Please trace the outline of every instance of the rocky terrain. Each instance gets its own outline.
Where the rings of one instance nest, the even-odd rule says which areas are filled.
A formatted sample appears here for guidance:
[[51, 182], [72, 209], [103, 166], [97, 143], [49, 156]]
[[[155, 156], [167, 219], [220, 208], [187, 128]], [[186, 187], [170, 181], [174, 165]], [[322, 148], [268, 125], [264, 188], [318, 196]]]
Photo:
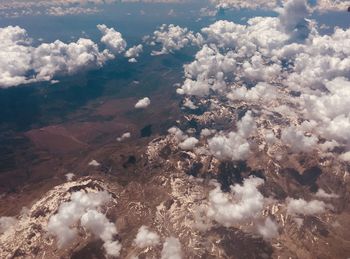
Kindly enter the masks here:
[[[130, 258], [166, 258], [166, 248], [170, 237], [180, 242], [180, 247], [168, 248], [172, 254], [186, 258], [346, 258], [350, 253], [348, 225], [349, 221], [349, 180], [347, 164], [324, 152], [298, 153], [290, 152], [290, 148], [280, 141], [279, 125], [289, 125], [297, 119], [275, 114], [269, 114], [242, 102], [228, 102], [220, 100], [221, 106], [215, 106], [219, 97], [212, 96], [205, 101], [192, 100], [199, 108], [194, 110], [184, 110], [184, 117], [178, 122], [178, 128], [172, 128], [167, 134], [149, 138], [148, 142], [125, 140], [118, 144], [106, 145], [94, 151], [95, 163], [85, 164], [85, 172], [68, 177], [67, 182], [58, 185], [27, 205], [16, 217], [2, 218], [2, 228], [0, 258], [107, 258], [111, 257]], [[258, 128], [248, 139], [252, 151], [245, 161], [233, 161], [229, 159], [219, 159], [209, 151], [207, 140], [215, 131], [202, 131], [209, 128], [224, 132], [237, 131], [241, 120], [250, 112]], [[79, 217], [75, 220], [66, 222], [68, 229], [76, 229], [76, 236], [63, 246], [58, 244], [64, 234], [52, 227], [55, 216], [60, 215], [62, 207], [73, 205], [77, 193], [93, 194], [106, 193], [108, 199], [95, 205], [74, 205], [71, 213]], [[79, 206], [83, 206], [84, 213], [95, 211], [105, 217], [114, 227], [109, 241], [118, 243], [119, 250], [109, 253], [105, 247], [106, 239], [101, 233], [83, 224], [85, 214], [80, 217]], [[145, 237], [146, 245], [136, 239], [142, 226], [146, 226], [157, 238]], [[180, 145], [184, 140], [194, 136], [198, 141], [195, 148]], [[265, 130], [272, 130], [276, 136], [274, 142], [267, 143]], [[122, 155], [132, 142], [133, 152]], [[301, 203], [291, 205], [293, 200]], [[235, 210], [240, 215], [234, 215]]]

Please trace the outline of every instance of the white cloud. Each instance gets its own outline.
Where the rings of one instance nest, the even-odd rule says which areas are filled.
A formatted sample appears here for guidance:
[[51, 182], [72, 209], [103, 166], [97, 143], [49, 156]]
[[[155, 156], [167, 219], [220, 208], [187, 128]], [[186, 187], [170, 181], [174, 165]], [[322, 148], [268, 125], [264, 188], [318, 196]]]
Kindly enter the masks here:
[[152, 51], [152, 55], [160, 55], [165, 54], [172, 53], [181, 49], [188, 45], [197, 45], [201, 43], [202, 38], [200, 34], [195, 34], [191, 31], [186, 28], [182, 28], [182, 27], [171, 24], [169, 25], [163, 24], [158, 30], [154, 31], [153, 35], [147, 39], [148, 43], [151, 45], [161, 44], [161, 51]]
[[278, 230], [278, 226], [276, 222], [274, 221], [269, 217], [268, 217], [262, 225], [258, 225], [258, 233], [262, 235], [264, 238], [269, 239], [277, 237], [279, 235]]
[[26, 31], [19, 27], [8, 26], [4, 28], [0, 28], [0, 87], [5, 88], [33, 82], [44, 81], [51, 81], [55, 76], [62, 75], [70, 75], [82, 70], [102, 67], [106, 61], [114, 58], [114, 55], [107, 50], [100, 52], [97, 44], [88, 39], [81, 38], [75, 42], [67, 43], [57, 40], [51, 43], [43, 43], [36, 47], [31, 46], [31, 40], [28, 36]]
[[[280, 6], [280, 2], [287, 2], [287, 0], [278, 1], [276, 0], [212, 0], [210, 1], [218, 8], [246, 9], [244, 8], [252, 9], [268, 9], [272, 10]], [[350, 5], [350, 0], [318, 0], [316, 5], [312, 8], [315, 10], [318, 10], [322, 12], [329, 11], [335, 11], [346, 10]]]
[[213, 190], [209, 194], [209, 201], [207, 213], [208, 217], [225, 226], [229, 227], [235, 224], [246, 222], [257, 217], [262, 210], [264, 205], [264, 198], [257, 188], [265, 182], [259, 178], [249, 178], [245, 179], [243, 185], [237, 184], [231, 187], [231, 193], [225, 193], [221, 191], [220, 186], [218, 186]]
[[183, 141], [188, 138], [188, 136], [184, 134], [182, 130], [176, 127], [170, 127], [172, 128], [168, 129], [168, 133], [172, 134], [178, 142]]
[[67, 181], [72, 181], [72, 180], [75, 176], [75, 174], [73, 173], [69, 173], [65, 174]]
[[332, 193], [328, 193], [323, 190], [324, 189], [320, 189], [316, 192], [315, 196], [319, 198], [328, 199], [339, 198], [339, 195]]
[[114, 238], [117, 233], [117, 230], [114, 224], [108, 220], [104, 214], [95, 210], [90, 209], [85, 212], [81, 217], [80, 222], [81, 220], [81, 226], [92, 233], [103, 241], [105, 242], [103, 246], [108, 256], [119, 256], [121, 248], [119, 241], [114, 241]]
[[82, 15], [80, 14], [89, 15], [98, 13], [102, 10], [97, 9], [96, 7], [90, 8], [77, 6], [69, 7], [55, 6], [53, 6], [49, 8], [46, 13], [49, 15], [56, 16], [76, 15]]
[[122, 134], [122, 136], [117, 138], [117, 141], [121, 142], [122, 141], [127, 139], [131, 137], [131, 133], [129, 132], [125, 132], [127, 133]]
[[101, 206], [106, 203], [111, 199], [110, 195], [106, 192], [88, 193], [83, 192], [85, 191], [79, 191], [72, 194], [70, 201], [65, 202], [61, 204], [56, 214], [50, 217], [47, 227], [47, 231], [52, 235], [56, 236], [59, 247], [65, 247], [72, 241], [76, 238], [77, 234], [77, 230], [76, 226], [79, 221], [84, 214], [89, 210], [97, 210]]
[[250, 111], [237, 123], [237, 132], [231, 132], [226, 135], [222, 133], [218, 133], [212, 138], [208, 140], [209, 149], [212, 154], [219, 159], [226, 160], [224, 159], [237, 160], [243, 160], [247, 159], [251, 152], [249, 143], [246, 139], [256, 130], [256, 125], [253, 117]]
[[138, 231], [137, 235], [134, 241], [135, 245], [141, 248], [143, 248], [155, 246], [159, 244], [160, 240], [160, 238], [158, 234], [149, 230], [150, 229], [146, 226], [141, 226]]
[[312, 151], [316, 147], [318, 140], [318, 138], [314, 136], [305, 136], [305, 133], [297, 128], [292, 126], [284, 129], [283, 128], [281, 138], [283, 142], [289, 146], [293, 152], [308, 152]]
[[182, 257], [182, 252], [180, 240], [174, 237], [168, 237], [170, 238], [166, 238], [165, 243], [164, 241], [163, 248], [161, 254], [161, 259], [181, 259]]
[[287, 200], [287, 213], [291, 215], [311, 215], [324, 213], [326, 209], [328, 206], [323, 201], [313, 200], [308, 202], [303, 199], [294, 199], [290, 198], [288, 199]]
[[128, 49], [125, 53], [125, 57], [129, 58], [129, 62], [134, 62], [134, 60], [137, 61], [136, 58], [140, 56], [139, 55], [143, 52], [143, 46], [144, 45], [140, 44], [136, 46], [134, 46]]
[[113, 28], [109, 28], [105, 25], [104, 24], [100, 24], [96, 27], [100, 30], [103, 35], [101, 39], [101, 42], [105, 44], [112, 52], [118, 54], [124, 52], [127, 46], [126, 42], [123, 38], [120, 32], [117, 31]]
[[12, 228], [14, 227], [17, 222], [18, 221], [15, 218], [11, 217], [2, 216], [4, 217], [0, 217], [0, 235]]
[[100, 166], [100, 163], [95, 160], [91, 160], [88, 165], [91, 166], [97, 167]]
[[151, 103], [150, 99], [148, 97], [144, 97], [146, 98], [141, 99], [135, 104], [135, 108], [140, 109], [147, 108]]
[[179, 144], [179, 147], [184, 150], [193, 150], [194, 148], [198, 143], [199, 142], [198, 139], [197, 139], [193, 137], [189, 137]]
[[282, 27], [286, 33], [290, 35], [294, 39], [303, 40], [307, 37], [309, 33], [309, 29], [308, 22], [305, 18], [309, 16], [311, 12], [311, 10], [307, 4], [307, 0], [289, 0], [285, 2], [284, 7], [280, 9], [279, 13], [280, 13], [279, 19]]

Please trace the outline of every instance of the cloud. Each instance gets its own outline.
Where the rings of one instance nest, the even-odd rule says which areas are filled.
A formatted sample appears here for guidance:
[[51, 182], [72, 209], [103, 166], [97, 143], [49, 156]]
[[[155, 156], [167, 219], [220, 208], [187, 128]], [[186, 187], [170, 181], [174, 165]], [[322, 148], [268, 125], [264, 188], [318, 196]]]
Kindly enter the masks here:
[[242, 120], [237, 123], [237, 132], [231, 132], [226, 135], [222, 132], [217, 134], [212, 138], [208, 140], [209, 149], [212, 154], [219, 159], [224, 160], [243, 160], [247, 159], [251, 152], [249, 143], [246, 139], [256, 130], [256, 125], [253, 116], [249, 110], [242, 119]]
[[138, 231], [137, 235], [134, 241], [135, 245], [141, 248], [143, 248], [155, 246], [159, 244], [160, 240], [160, 238], [158, 234], [149, 230], [147, 226], [141, 226]]
[[288, 199], [287, 200], [287, 213], [291, 215], [311, 215], [324, 213], [328, 205], [326, 205], [323, 201], [313, 200], [308, 202], [303, 199], [294, 199], [290, 198]]
[[184, 150], [193, 150], [194, 148], [198, 143], [199, 142], [198, 139], [197, 139], [193, 137], [189, 137], [179, 144], [179, 147]]
[[116, 239], [114, 242], [114, 237], [116, 236], [117, 230], [114, 224], [108, 220], [104, 214], [95, 210], [87, 210], [81, 217], [80, 222], [81, 220], [81, 226], [92, 233], [103, 241], [105, 242], [103, 246], [108, 256], [119, 256], [121, 248], [121, 244]]
[[293, 152], [309, 152], [316, 148], [318, 142], [318, 138], [314, 136], [306, 136], [304, 132], [300, 130], [295, 127], [289, 127], [284, 129], [283, 128], [281, 138], [283, 142], [289, 146]]
[[98, 211], [102, 206], [111, 200], [111, 196], [106, 191], [102, 191], [95, 193], [87, 193], [83, 191], [79, 191], [71, 194], [70, 201], [64, 202], [60, 205], [56, 214], [50, 217], [47, 227], [48, 233], [55, 236], [57, 239], [58, 247], [61, 248], [68, 246], [77, 237], [78, 231], [77, 227], [79, 223], [84, 228], [104, 241], [104, 247], [107, 254], [113, 256], [118, 256], [121, 248], [119, 242], [114, 240], [117, 231], [115, 225], [107, 219], [105, 215]]
[[100, 24], [96, 26], [101, 32], [103, 35], [101, 39], [101, 42], [105, 44], [113, 53], [119, 54], [125, 51], [127, 44], [125, 40], [123, 38], [120, 32], [117, 31], [113, 28], [109, 28], [105, 25], [104, 24]]
[[[102, 67], [107, 61], [116, 57], [108, 50], [99, 51], [98, 45], [89, 39], [80, 38], [79, 40], [67, 44], [61, 41], [57, 40], [51, 43], [43, 43], [36, 47], [31, 46], [31, 40], [28, 36], [26, 30], [19, 27], [8, 26], [0, 29], [0, 87], [5, 88], [18, 85], [41, 81], [51, 81], [55, 76], [64, 75], [70, 75], [83, 70]], [[108, 29], [104, 26], [100, 27], [105, 34], [102, 40], [116, 51], [118, 48], [121, 52], [126, 43], [120, 38], [120, 33], [114, 31], [114, 29]], [[118, 35], [120, 39], [115, 39]]]
[[191, 31], [186, 28], [182, 28], [182, 27], [171, 24], [169, 25], [163, 24], [159, 29], [154, 32], [152, 36], [146, 37], [146, 42], [151, 45], [155, 45], [159, 44], [161, 47], [161, 51], [152, 51], [151, 55], [161, 55], [165, 54], [172, 53], [181, 49], [188, 45], [196, 45], [200, 44], [202, 39], [200, 34], [195, 34]]
[[332, 193], [328, 193], [323, 190], [324, 189], [320, 189], [316, 192], [315, 196], [318, 198], [328, 199], [339, 198], [339, 195]]
[[129, 58], [129, 62], [134, 62], [134, 60], [138, 61], [135, 59], [140, 56], [139, 55], [143, 52], [143, 46], [144, 45], [140, 44], [136, 46], [134, 46], [128, 49], [125, 53], [125, 57]]
[[278, 237], [279, 233], [278, 232], [278, 226], [269, 216], [262, 225], [258, 225], [258, 233], [264, 237], [266, 239], [270, 239]]
[[125, 132], [127, 133], [122, 134], [122, 136], [117, 138], [117, 141], [121, 142], [122, 141], [127, 139], [131, 137], [131, 133], [129, 132]]
[[141, 99], [135, 104], [135, 108], [140, 109], [147, 108], [151, 103], [150, 99], [148, 97], [144, 97], [146, 98]]
[[96, 8], [97, 7], [89, 8], [76, 6], [72, 7], [66, 7], [56, 6], [52, 6], [47, 10], [47, 14], [49, 15], [56, 16], [77, 15], [82, 15], [80, 14], [88, 15], [95, 14], [100, 12], [102, 11]]
[[[213, 93], [235, 103], [242, 101], [250, 105], [258, 105], [263, 113], [271, 111], [283, 114], [286, 118], [295, 117], [288, 123], [292, 126], [278, 125], [282, 130], [282, 144], [290, 147], [293, 152], [330, 151], [337, 146], [346, 147], [345, 152], [338, 157], [345, 161], [349, 161], [350, 141], [350, 119], [347, 107], [349, 107], [350, 53], [348, 46], [350, 42], [350, 29], [344, 30], [336, 27], [332, 34], [326, 35], [319, 34], [316, 22], [308, 20], [311, 11], [305, 0], [290, 0], [284, 2], [283, 8], [278, 9], [279, 17], [256, 17], [248, 20], [246, 26], [227, 21], [218, 21], [201, 30], [202, 38], [201, 49], [197, 52], [193, 61], [184, 66], [185, 79], [182, 84], [177, 90], [178, 94], [203, 97]], [[245, 158], [249, 152], [248, 143], [234, 133], [227, 134], [219, 133], [208, 143], [214, 152], [228, 160], [234, 150], [239, 150], [242, 155], [232, 159]], [[305, 124], [295, 123], [297, 121], [306, 121], [313, 126], [305, 130]], [[327, 139], [323, 144], [320, 140]], [[294, 97], [291, 93], [298, 93]], [[275, 143], [280, 141], [274, 138]]]
[[100, 166], [100, 163], [95, 160], [91, 160], [88, 165], [91, 166], [97, 167]]
[[[219, 8], [230, 9], [264, 9], [271, 10], [280, 7], [281, 3], [288, 2], [285, 0], [281, 1], [273, 0], [211, 0], [212, 4], [214, 4], [218, 10]], [[313, 10], [317, 10], [322, 12], [329, 11], [335, 11], [346, 10], [349, 5], [350, 5], [350, 1], [346, 0], [342, 1], [343, 0], [318, 0], [316, 5], [313, 8]]]
[[163, 244], [163, 248], [161, 252], [161, 259], [181, 259], [182, 257], [182, 252], [180, 240], [174, 237], [168, 237]]
[[10, 229], [11, 229], [16, 225], [17, 221], [15, 218], [11, 217], [2, 216], [4, 217], [0, 217], [0, 235], [4, 233]]
[[67, 182], [68, 181], [72, 181], [72, 180], [75, 176], [76, 175], [72, 173], [68, 173], [66, 174], [65, 174]]
[[245, 179], [242, 186], [238, 184], [231, 186], [231, 193], [223, 193], [219, 185], [209, 193], [209, 201], [207, 213], [208, 217], [227, 227], [244, 222], [246, 222], [257, 217], [262, 210], [264, 205], [264, 196], [259, 192], [258, 187], [264, 183], [263, 179], [250, 177], [252, 178]]
[[308, 37], [309, 31], [308, 21], [305, 19], [311, 14], [311, 10], [307, 4], [307, 0], [287, 0], [284, 5], [279, 11], [279, 20], [282, 27], [286, 33], [290, 35], [293, 39], [302, 40], [306, 39]]

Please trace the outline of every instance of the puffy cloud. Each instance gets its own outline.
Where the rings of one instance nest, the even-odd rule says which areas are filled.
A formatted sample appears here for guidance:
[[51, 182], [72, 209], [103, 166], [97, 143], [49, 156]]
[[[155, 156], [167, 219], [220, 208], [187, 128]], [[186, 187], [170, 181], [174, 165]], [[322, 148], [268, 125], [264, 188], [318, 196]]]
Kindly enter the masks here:
[[304, 132], [300, 130], [295, 127], [290, 127], [282, 130], [282, 134], [281, 137], [282, 141], [290, 147], [293, 152], [308, 152], [312, 151], [316, 147], [318, 140], [318, 138], [312, 135], [310, 136], [306, 136]]
[[67, 181], [72, 181], [72, 180], [75, 176], [76, 175], [72, 173], [69, 173], [65, 174]]
[[324, 189], [319, 189], [316, 193], [315, 195], [316, 197], [326, 199], [339, 198], [339, 195], [332, 193], [328, 193], [323, 190]]
[[170, 127], [172, 128], [168, 129], [168, 133], [172, 134], [178, 142], [183, 141], [189, 137], [185, 134], [184, 134], [182, 130], [176, 127]]
[[108, 256], [119, 256], [121, 248], [121, 245], [118, 240], [114, 241], [115, 234], [117, 234], [117, 230], [114, 224], [108, 220], [104, 214], [95, 210], [88, 210], [82, 215], [80, 220], [81, 222], [81, 226], [92, 233], [103, 241], [105, 242], [103, 246]]
[[127, 139], [131, 137], [131, 133], [129, 132], [125, 132], [127, 133], [122, 134], [122, 136], [117, 138], [117, 141], [121, 142], [122, 141]]
[[[252, 9], [274, 9], [280, 6], [280, 3], [287, 2], [287, 0], [278, 1], [276, 0], [210, 0], [217, 8], [222, 8], [226, 9], [230, 8], [235, 9], [245, 9], [243, 8]], [[316, 5], [312, 9], [317, 10], [324, 12], [327, 11], [342, 10], [346, 10], [350, 4], [350, 0], [318, 0]]]
[[236, 87], [238, 88], [233, 88], [227, 95], [228, 98], [232, 100], [241, 100], [250, 101], [254, 103], [259, 102], [263, 102], [268, 103], [272, 101], [276, 98], [277, 98], [278, 94], [276, 86], [263, 82], [259, 82], [258, 84], [251, 88], [248, 88], [244, 86]]
[[289, 198], [287, 201], [287, 213], [291, 215], [309, 215], [320, 214], [324, 212], [328, 206], [328, 205], [323, 202], [324, 201], [313, 200], [308, 202], [303, 199], [295, 199]]
[[14, 227], [17, 222], [17, 220], [15, 218], [11, 217], [7, 217], [3, 216], [5, 217], [0, 217], [0, 235], [7, 231], [8, 230]]
[[279, 11], [280, 15], [279, 17], [280, 23], [283, 28], [287, 34], [291, 35], [293, 39], [303, 40], [303, 39], [307, 38], [309, 31], [308, 21], [305, 19], [311, 12], [306, 0], [288, 0], [284, 5], [284, 7]]
[[160, 240], [160, 238], [158, 234], [149, 230], [147, 226], [141, 226], [134, 241], [135, 245], [141, 248], [143, 248], [155, 246], [159, 244]]
[[129, 62], [134, 62], [134, 60], [138, 61], [135, 59], [140, 56], [139, 55], [143, 52], [143, 46], [144, 45], [140, 44], [136, 46], [134, 46], [128, 49], [125, 53], [125, 57], [129, 58]]
[[95, 160], [91, 160], [88, 165], [91, 166], [97, 167], [100, 166], [100, 163]]
[[[19, 27], [8, 26], [0, 29], [0, 87], [4, 88], [39, 81], [51, 81], [55, 76], [62, 75], [70, 75], [82, 70], [102, 67], [106, 61], [114, 58], [113, 54], [107, 50], [100, 52], [97, 44], [90, 40], [82, 38], [75, 42], [66, 44], [61, 41], [57, 40], [51, 43], [43, 43], [36, 47], [31, 46], [31, 40], [28, 36], [26, 31]], [[123, 43], [115, 43], [119, 41], [114, 41], [110, 43], [117, 48], [122, 49]], [[103, 41], [109, 41], [111, 37], [104, 34]], [[113, 35], [119, 34], [112, 29], [106, 29], [104, 32], [114, 31]]]
[[226, 135], [222, 133], [218, 133], [212, 138], [208, 140], [209, 149], [212, 154], [218, 158], [223, 160], [227, 159], [234, 160], [242, 160], [247, 159], [251, 151], [250, 149], [250, 145], [247, 139], [256, 129], [256, 125], [253, 117], [250, 111], [237, 123], [237, 132], [231, 132]]
[[263, 195], [259, 192], [258, 187], [264, 183], [263, 179], [257, 178], [250, 177], [252, 178], [245, 179], [243, 185], [237, 184], [231, 187], [231, 193], [226, 193], [222, 192], [221, 188], [218, 186], [213, 190], [209, 193], [209, 201], [207, 213], [208, 217], [225, 226], [228, 227], [238, 223], [246, 222], [257, 217], [262, 210], [264, 205], [264, 199]]
[[188, 138], [179, 144], [179, 147], [184, 150], [193, 150], [194, 148], [198, 143], [199, 142], [198, 139], [197, 139], [193, 137], [190, 137]]
[[172, 53], [181, 49], [190, 44], [197, 45], [201, 43], [202, 38], [200, 34], [195, 34], [191, 31], [186, 28], [182, 28], [182, 27], [171, 24], [169, 25], [163, 24], [159, 29], [155, 31], [151, 37], [146, 38], [150, 45], [160, 44], [162, 48], [160, 51], [152, 51], [152, 55], [160, 55], [165, 54]]
[[100, 13], [98, 12], [102, 11], [96, 8], [97, 7], [89, 8], [77, 6], [70, 7], [52, 6], [47, 10], [47, 14], [49, 15], [56, 16], [77, 15], [84, 14], [84, 15]]
[[87, 193], [83, 191], [79, 191], [72, 194], [70, 201], [65, 202], [61, 204], [56, 214], [50, 217], [47, 227], [47, 231], [52, 235], [56, 236], [59, 247], [63, 247], [68, 245], [72, 241], [76, 238], [77, 234], [77, 228], [75, 227], [81, 219], [84, 214], [89, 210], [95, 210], [104, 204], [110, 201], [111, 197], [107, 192]]
[[100, 24], [96, 26], [101, 32], [103, 35], [102, 39], [101, 37], [101, 42], [105, 44], [113, 53], [117, 53], [118, 54], [124, 52], [127, 46], [126, 42], [123, 38], [120, 32], [117, 31], [113, 28], [109, 28], [105, 25], [104, 24]]
[[148, 97], [144, 97], [146, 98], [141, 99], [135, 104], [135, 108], [140, 109], [147, 108], [151, 103], [150, 99]]
[[181, 259], [182, 257], [182, 252], [180, 240], [174, 237], [168, 237], [170, 238], [166, 238], [165, 242], [164, 242], [162, 251], [161, 252], [161, 259]]
[[279, 235], [278, 231], [278, 227], [277, 223], [273, 221], [269, 216], [262, 225], [258, 225], [258, 233], [262, 235], [264, 238], [269, 239], [277, 237]]
[[222, 8], [226, 9], [230, 8], [237, 9], [242, 9], [246, 8], [251, 9], [255, 9], [259, 8], [270, 9], [277, 7], [278, 3], [278, 1], [274, 0], [211, 0], [212, 3], [218, 8]]

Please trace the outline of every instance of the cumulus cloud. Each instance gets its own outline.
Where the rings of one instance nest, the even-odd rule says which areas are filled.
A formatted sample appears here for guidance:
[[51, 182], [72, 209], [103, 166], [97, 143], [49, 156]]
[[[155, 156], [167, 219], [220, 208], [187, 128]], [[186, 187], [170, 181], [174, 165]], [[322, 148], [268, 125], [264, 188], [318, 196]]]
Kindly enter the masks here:
[[137, 235], [134, 241], [135, 245], [141, 248], [143, 248], [155, 246], [159, 244], [160, 240], [160, 238], [158, 234], [149, 230], [150, 229], [146, 226], [141, 226], [138, 231]]
[[303, 199], [294, 199], [291, 198], [287, 199], [287, 213], [291, 215], [311, 215], [324, 213], [328, 205], [323, 202], [318, 200], [306, 201]]
[[102, 11], [95, 7], [91, 8], [77, 6], [67, 7], [57, 6], [53, 6], [49, 8], [46, 13], [49, 15], [56, 16], [76, 15], [82, 15], [80, 14], [89, 15], [99, 13], [100, 11]]
[[73, 173], [68, 173], [66, 174], [65, 174], [67, 182], [68, 181], [72, 181], [72, 180], [75, 176], [75, 174]]
[[189, 137], [179, 144], [179, 147], [184, 150], [193, 150], [196, 145], [198, 144], [199, 140], [193, 137]]
[[172, 128], [168, 129], [168, 133], [172, 134], [178, 142], [183, 141], [189, 137], [180, 129], [176, 127], [170, 127]]
[[226, 160], [243, 160], [247, 159], [251, 152], [249, 143], [246, 139], [256, 130], [256, 125], [252, 114], [249, 110], [242, 119], [237, 124], [237, 132], [231, 132], [226, 135], [222, 132], [217, 134], [212, 138], [208, 140], [209, 149], [212, 154], [219, 159]]
[[311, 10], [307, 4], [306, 0], [288, 0], [284, 5], [284, 7], [280, 9], [279, 14], [280, 12], [279, 20], [282, 27], [287, 34], [291, 35], [293, 39], [303, 40], [307, 37], [309, 33], [309, 29], [308, 22], [306, 19], [310, 14]]
[[332, 193], [328, 193], [323, 190], [324, 189], [320, 189], [316, 192], [315, 196], [322, 199], [322, 198], [324, 199], [328, 199], [339, 198], [339, 195]]
[[263, 195], [259, 192], [258, 187], [264, 183], [263, 179], [257, 178], [250, 177], [252, 178], [245, 179], [242, 185], [237, 184], [231, 187], [231, 193], [223, 193], [219, 185], [213, 190], [209, 194], [209, 201], [207, 213], [208, 217], [225, 226], [229, 227], [235, 224], [245, 222], [252, 219], [256, 218], [263, 208], [264, 204], [264, 199]]
[[265, 239], [269, 239], [277, 237], [279, 235], [278, 230], [278, 226], [276, 222], [274, 221], [269, 217], [268, 217], [262, 225], [258, 225], [258, 233], [262, 235]]
[[313, 150], [316, 146], [318, 141], [318, 138], [314, 136], [306, 136], [304, 132], [300, 130], [295, 127], [289, 127], [284, 129], [283, 128], [281, 138], [283, 142], [289, 146], [293, 152], [309, 152]]
[[191, 31], [186, 28], [182, 28], [182, 27], [171, 24], [169, 25], [163, 24], [159, 29], [154, 32], [152, 36], [145, 38], [149, 45], [155, 45], [159, 44], [161, 47], [161, 51], [152, 51], [152, 55], [160, 55], [165, 54], [172, 53], [181, 49], [188, 45], [197, 45], [201, 43], [202, 38], [200, 34], [195, 34]]
[[100, 166], [100, 163], [95, 160], [91, 160], [88, 165], [91, 166], [97, 167]]
[[135, 108], [140, 109], [146, 108], [151, 104], [151, 100], [147, 97], [144, 97], [146, 98], [141, 99], [135, 104]]
[[128, 49], [125, 53], [125, 57], [129, 58], [129, 62], [131, 62], [131, 63], [138, 60], [135, 59], [140, 56], [139, 55], [143, 52], [143, 46], [144, 45], [140, 44], [136, 46], [134, 46]]
[[161, 252], [161, 259], [181, 259], [182, 257], [182, 252], [180, 240], [174, 237], [168, 237], [163, 244], [163, 248]]
[[58, 247], [61, 248], [65, 247], [71, 243], [77, 236], [79, 223], [85, 229], [101, 239], [104, 243], [103, 246], [108, 256], [118, 256], [121, 249], [120, 241], [114, 240], [117, 233], [117, 230], [114, 224], [107, 219], [105, 215], [98, 211], [100, 207], [111, 200], [111, 196], [106, 192], [102, 191], [95, 193], [87, 193], [83, 191], [79, 191], [72, 194], [70, 200], [61, 204], [56, 214], [50, 217], [47, 227], [47, 231], [52, 235], [54, 235], [57, 239]]
[[[0, 64], [0, 87], [5, 88], [17, 85], [41, 81], [51, 81], [55, 76], [62, 75], [70, 75], [82, 70], [102, 67], [107, 61], [115, 57], [110, 51], [106, 50], [100, 52], [97, 44], [88, 39], [81, 38], [75, 42], [67, 44], [61, 41], [57, 40], [51, 43], [43, 43], [36, 47], [31, 46], [31, 40], [28, 36], [26, 30], [19, 27], [8, 26], [4, 28], [0, 28], [0, 55], [1, 59]], [[125, 48], [126, 42], [120, 39], [121, 35], [113, 29], [109, 29], [101, 25], [100, 28], [104, 34], [102, 41], [114, 50], [118, 49], [121, 50]], [[120, 36], [118, 41], [115, 36]]]
[[4, 233], [10, 229], [14, 227], [17, 222], [16, 218], [3, 216], [4, 217], [0, 217], [0, 235]]
[[117, 138], [117, 141], [121, 142], [122, 141], [127, 139], [131, 137], [131, 133], [129, 132], [127, 132], [121, 135], [121, 136]]
[[[234, 9], [267, 9], [271, 10], [280, 7], [281, 2], [287, 2], [287, 0], [278, 1], [276, 0], [211, 0], [211, 2], [217, 7], [215, 8]], [[318, 0], [316, 4], [314, 5], [312, 9], [324, 12], [327, 11], [342, 10], [346, 10], [349, 5], [350, 5], [350, 1], [346, 0]]]
[[80, 222], [81, 220], [81, 226], [95, 235], [95, 236], [100, 238], [104, 242], [103, 246], [108, 256], [116, 256], [120, 255], [121, 245], [118, 240], [114, 240], [115, 235], [116, 237], [117, 231], [116, 226], [106, 218], [106, 216], [100, 212], [90, 209], [85, 212], [81, 217]]
[[113, 28], [109, 28], [105, 25], [104, 24], [100, 24], [96, 27], [100, 30], [103, 35], [101, 39], [101, 42], [105, 44], [112, 52], [118, 54], [124, 52], [127, 46], [126, 42], [123, 38], [120, 32], [117, 31]]

